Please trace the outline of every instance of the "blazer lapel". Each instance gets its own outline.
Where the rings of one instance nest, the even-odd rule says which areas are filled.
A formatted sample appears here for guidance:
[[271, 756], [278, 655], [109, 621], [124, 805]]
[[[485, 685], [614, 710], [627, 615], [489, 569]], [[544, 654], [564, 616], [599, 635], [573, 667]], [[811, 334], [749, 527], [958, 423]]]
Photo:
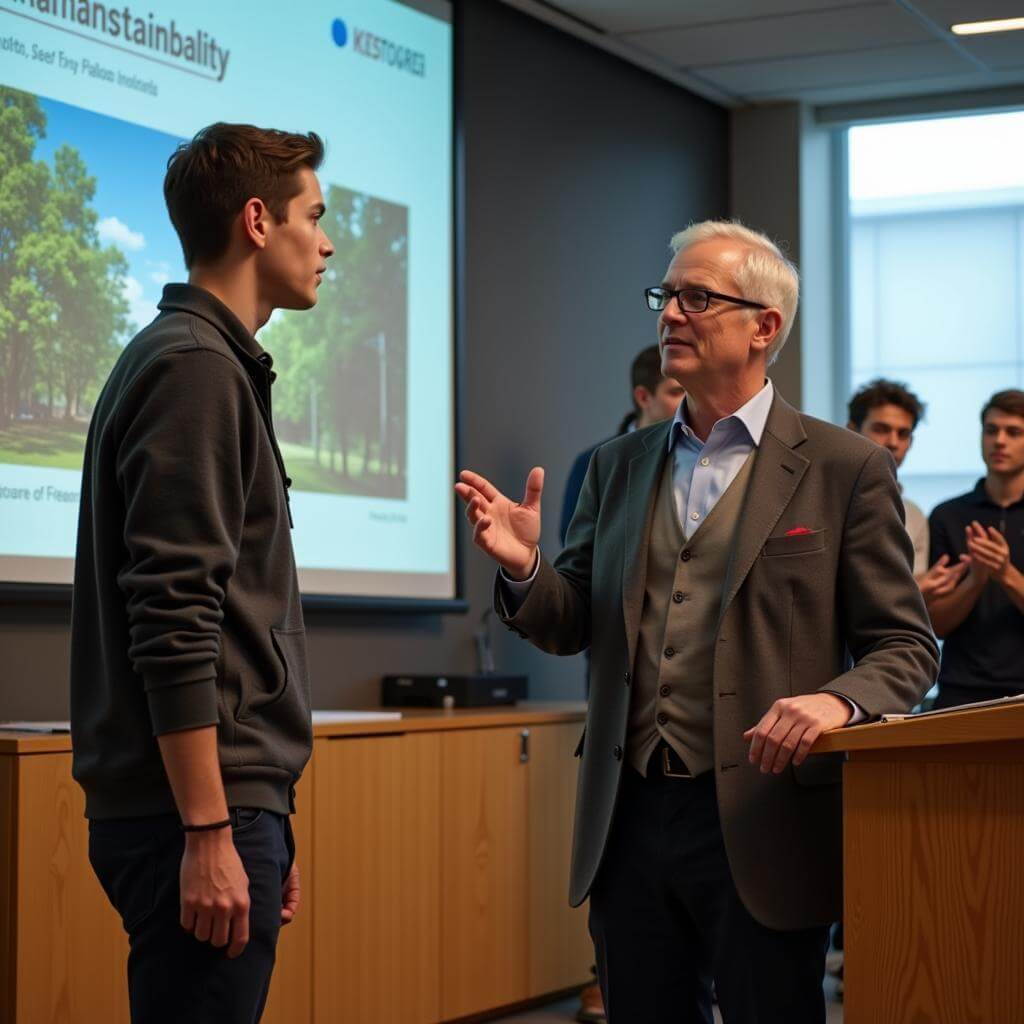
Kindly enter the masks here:
[[755, 459], [725, 579], [720, 619], [736, 595], [768, 538], [796, 491], [809, 465], [809, 460], [792, 449], [807, 439], [796, 411], [776, 393]]
[[672, 423], [670, 420], [664, 428], [649, 431], [642, 439], [645, 448], [631, 459], [628, 469], [625, 515], [625, 551], [623, 573], [623, 612], [628, 649], [628, 667], [631, 672], [634, 661], [646, 578], [647, 558], [654, 502], [657, 491], [658, 481], [668, 454], [668, 438]]

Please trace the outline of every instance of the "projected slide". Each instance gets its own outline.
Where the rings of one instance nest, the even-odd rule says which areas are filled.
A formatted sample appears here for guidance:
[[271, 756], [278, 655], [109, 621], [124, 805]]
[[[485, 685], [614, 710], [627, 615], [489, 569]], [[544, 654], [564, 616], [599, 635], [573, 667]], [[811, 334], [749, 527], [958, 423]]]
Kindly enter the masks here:
[[274, 416], [286, 465], [293, 482], [294, 540], [303, 591], [351, 596], [437, 598], [454, 597], [451, 493], [453, 440], [452, 379], [451, 34], [446, 4], [362, 0], [338, 8], [315, 2], [291, 7], [282, 33], [280, 4], [249, 3], [244, 20], [232, 16], [232, 6], [156, 0], [144, 9], [74, 0], [0, 0], [0, 581], [71, 582], [83, 449], [93, 404], [122, 347], [155, 316], [163, 284], [185, 279], [180, 247], [163, 205], [162, 182], [168, 157], [182, 140], [215, 119], [321, 133], [328, 148], [320, 179], [328, 209], [323, 224], [336, 249], [313, 312], [277, 311], [258, 338], [275, 359]]

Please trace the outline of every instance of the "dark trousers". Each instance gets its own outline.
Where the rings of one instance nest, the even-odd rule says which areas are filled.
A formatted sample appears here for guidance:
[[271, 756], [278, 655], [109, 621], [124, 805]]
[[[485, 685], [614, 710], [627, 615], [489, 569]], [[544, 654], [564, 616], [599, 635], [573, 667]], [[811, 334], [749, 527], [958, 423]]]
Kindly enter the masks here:
[[181, 927], [179, 875], [185, 839], [176, 816], [165, 816], [90, 822], [89, 857], [94, 870], [129, 935], [128, 984], [132, 1024], [257, 1024], [263, 1011], [274, 962], [280, 922], [283, 882], [291, 866], [293, 849], [288, 819], [272, 812], [238, 808], [231, 811], [234, 842], [250, 882], [250, 939], [242, 955], [229, 960], [224, 949], [196, 939]]
[[781, 932], [761, 925], [746, 910], [735, 889], [724, 849], [712, 771], [690, 781], [665, 777], [653, 757], [646, 779], [626, 766], [606, 855], [590, 897], [590, 928], [597, 952], [599, 974], [610, 1024], [712, 1024], [711, 985], [713, 979], [724, 1024], [825, 1024], [825, 1007], [822, 987], [828, 928]]

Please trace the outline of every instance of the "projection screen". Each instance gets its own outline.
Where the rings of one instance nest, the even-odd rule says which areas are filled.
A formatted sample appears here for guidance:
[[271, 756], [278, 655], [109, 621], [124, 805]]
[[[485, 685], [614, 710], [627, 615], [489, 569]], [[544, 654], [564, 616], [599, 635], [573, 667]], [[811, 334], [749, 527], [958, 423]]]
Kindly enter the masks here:
[[178, 144], [215, 119], [321, 134], [328, 151], [319, 175], [328, 210], [323, 222], [336, 250], [315, 311], [275, 313], [257, 337], [275, 359], [274, 418], [292, 488], [295, 552], [305, 596], [450, 602], [457, 598], [453, 511], [454, 355], [452, 32], [450, 6], [439, 0], [348, 0], [343, 4], [250, 0], [245, 5], [188, 1], [0, 0], [0, 582], [10, 585], [69, 584], [72, 576], [83, 449], [92, 406], [120, 350], [155, 314], [163, 283], [186, 279], [178, 241], [163, 206], [162, 183], [168, 157]]

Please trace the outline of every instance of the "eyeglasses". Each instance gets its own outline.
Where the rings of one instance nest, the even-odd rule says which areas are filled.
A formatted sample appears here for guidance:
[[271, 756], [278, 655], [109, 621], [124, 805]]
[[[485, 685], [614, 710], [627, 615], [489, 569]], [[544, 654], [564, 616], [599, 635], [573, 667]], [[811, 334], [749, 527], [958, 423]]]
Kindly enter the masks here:
[[659, 286], [646, 288], [644, 292], [649, 310], [662, 311], [668, 306], [672, 298], [676, 298], [682, 311], [686, 313], [700, 313], [706, 311], [712, 299], [729, 302], [737, 305], [759, 309], [769, 308], [763, 304], [705, 289], [689, 288], [674, 290]]

